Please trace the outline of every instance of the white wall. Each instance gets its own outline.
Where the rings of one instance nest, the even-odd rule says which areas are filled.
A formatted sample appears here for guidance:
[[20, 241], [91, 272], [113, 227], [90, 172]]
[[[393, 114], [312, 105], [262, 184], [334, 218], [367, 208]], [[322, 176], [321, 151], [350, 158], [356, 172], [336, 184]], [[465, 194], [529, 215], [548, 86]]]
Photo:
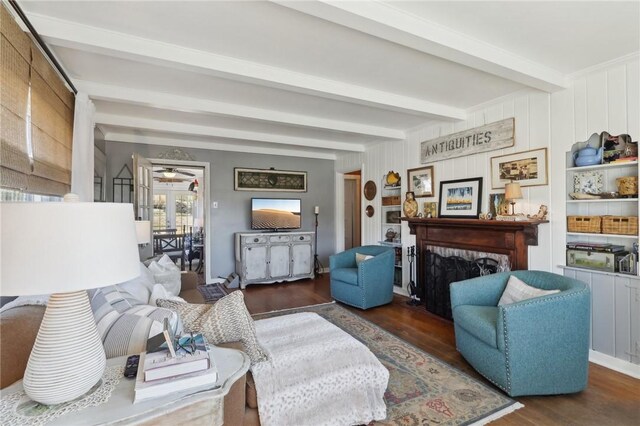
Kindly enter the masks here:
[[[400, 171], [403, 179], [403, 201], [406, 188], [406, 169], [420, 167], [420, 142], [510, 117], [515, 117], [515, 144], [512, 148], [441, 161], [434, 163], [436, 197], [418, 199], [420, 204], [424, 201], [438, 201], [440, 181], [483, 176], [482, 212], [488, 210], [488, 194], [501, 191], [491, 190], [490, 173], [490, 157], [540, 148], [548, 149], [549, 185], [523, 188], [524, 199], [517, 202], [516, 211], [528, 214], [536, 213], [541, 203], [548, 206], [550, 223], [539, 226], [539, 245], [529, 249], [529, 268], [559, 272], [558, 264], [564, 264], [565, 248], [564, 240], [565, 224], [565, 154], [576, 141], [586, 140], [591, 133], [606, 130], [611, 134], [628, 133], [636, 140], [640, 137], [639, 76], [637, 56], [622, 63], [613, 64], [576, 78], [569, 89], [550, 94], [535, 90], [522, 91], [470, 109], [468, 120], [453, 123], [447, 122], [436, 123], [408, 132], [407, 141], [382, 143], [371, 147], [364, 153], [342, 155], [336, 162], [336, 173], [363, 168], [362, 183], [372, 179], [378, 186], [378, 195], [371, 203], [377, 212], [371, 219], [363, 215], [362, 233], [364, 244], [376, 244], [381, 238], [381, 211], [380, 188], [382, 176], [390, 170]], [[415, 237], [409, 234], [408, 226], [403, 224], [402, 239], [405, 247], [415, 244]], [[336, 206], [339, 211], [343, 195], [336, 180]], [[336, 216], [338, 227], [342, 222], [341, 218]], [[408, 282], [408, 275], [405, 271], [404, 282]], [[340, 228], [336, 239], [340, 242]], [[363, 210], [367, 204], [363, 198]]]

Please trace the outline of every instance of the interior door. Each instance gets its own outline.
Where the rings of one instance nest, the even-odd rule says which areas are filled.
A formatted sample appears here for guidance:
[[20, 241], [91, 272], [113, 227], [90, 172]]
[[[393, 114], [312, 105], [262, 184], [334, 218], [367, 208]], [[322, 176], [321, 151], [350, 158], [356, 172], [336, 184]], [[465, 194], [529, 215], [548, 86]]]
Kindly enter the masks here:
[[152, 221], [153, 209], [153, 184], [152, 165], [150, 161], [136, 153], [133, 154], [134, 202], [134, 210], [136, 220], [145, 220]]
[[345, 250], [351, 248], [361, 246], [360, 215], [360, 176], [344, 174], [344, 208]]

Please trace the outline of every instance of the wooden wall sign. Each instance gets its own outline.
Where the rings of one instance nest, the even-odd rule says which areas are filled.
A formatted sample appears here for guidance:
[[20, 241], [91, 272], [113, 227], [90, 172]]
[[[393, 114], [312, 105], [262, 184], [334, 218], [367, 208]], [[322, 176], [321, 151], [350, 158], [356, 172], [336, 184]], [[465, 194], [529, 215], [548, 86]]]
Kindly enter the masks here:
[[422, 142], [421, 145], [420, 159], [422, 164], [463, 156], [510, 147], [514, 146], [514, 118], [506, 119], [471, 129], [459, 132]]

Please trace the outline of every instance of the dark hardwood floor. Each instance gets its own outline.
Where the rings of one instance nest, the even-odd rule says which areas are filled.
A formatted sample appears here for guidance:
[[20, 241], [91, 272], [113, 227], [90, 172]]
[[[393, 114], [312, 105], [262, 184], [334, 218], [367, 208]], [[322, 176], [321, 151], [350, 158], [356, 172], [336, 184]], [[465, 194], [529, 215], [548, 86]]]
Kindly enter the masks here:
[[[573, 395], [515, 398], [526, 406], [493, 423], [497, 425], [640, 425], [640, 381], [595, 364], [590, 364], [589, 385], [585, 391]], [[406, 304], [407, 298], [396, 295], [391, 304], [365, 311], [342, 305], [406, 341], [414, 345], [491, 386], [491, 384], [473, 370], [456, 350], [452, 323], [431, 314], [422, 307], [412, 307]], [[318, 279], [299, 281], [285, 284], [249, 285], [245, 291], [245, 300], [250, 313], [256, 313], [311, 305], [331, 301], [328, 272]]]

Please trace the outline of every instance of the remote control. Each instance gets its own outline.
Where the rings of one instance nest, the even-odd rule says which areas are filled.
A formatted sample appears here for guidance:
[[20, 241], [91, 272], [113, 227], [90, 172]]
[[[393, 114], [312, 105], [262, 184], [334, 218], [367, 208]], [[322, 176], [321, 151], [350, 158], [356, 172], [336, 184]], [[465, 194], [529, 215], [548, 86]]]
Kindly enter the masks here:
[[127, 359], [124, 372], [124, 377], [129, 378], [136, 378], [139, 362], [140, 356], [138, 355], [132, 355], [127, 358]]

